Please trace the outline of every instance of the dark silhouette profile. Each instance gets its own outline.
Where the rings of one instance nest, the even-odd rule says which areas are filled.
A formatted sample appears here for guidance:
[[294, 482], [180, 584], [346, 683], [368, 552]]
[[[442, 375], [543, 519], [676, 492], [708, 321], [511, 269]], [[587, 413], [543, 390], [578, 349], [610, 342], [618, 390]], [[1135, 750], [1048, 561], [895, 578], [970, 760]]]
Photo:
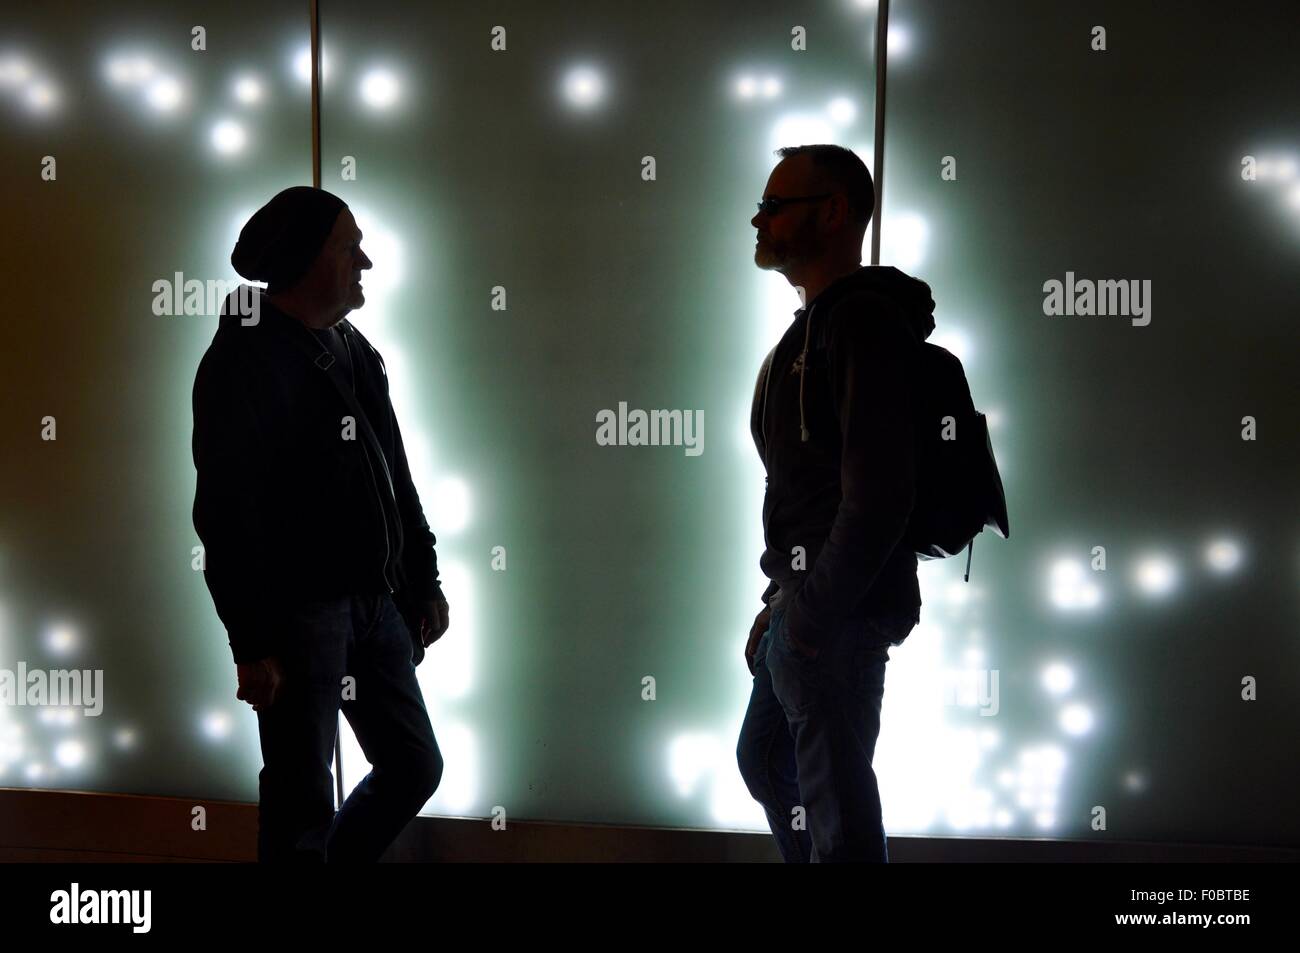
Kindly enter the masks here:
[[[297, 187], [280, 192], [245, 224], [230, 260], [242, 277], [268, 283], [264, 292], [246, 285], [226, 299], [218, 329], [199, 366], [193, 390], [193, 453], [198, 476], [193, 519], [204, 547], [205, 579], [230, 641], [238, 676], [238, 696], [257, 711], [264, 768], [260, 772], [258, 855], [260, 861], [375, 861], [434, 793], [444, 767], [415, 674], [425, 650], [447, 630], [449, 613], [438, 578], [435, 544], [412, 481], [381, 355], [344, 316], [365, 304], [360, 272], [373, 266], [360, 247], [362, 234], [344, 201], [320, 189]], [[335, 813], [331, 771], [340, 708], [373, 768]]]
[[935, 327], [929, 286], [893, 268], [861, 266], [861, 248], [875, 202], [874, 183], [858, 156], [837, 145], [782, 148], [752, 224], [757, 230], [756, 265], [782, 273], [806, 302], [763, 364], [755, 390], [750, 426], [768, 477], [762, 517], [766, 544], [760, 566], [771, 581], [744, 650], [755, 681], [737, 747], [739, 768], [750, 792], [762, 805], [782, 856], [788, 862], [888, 861], [874, 758], [889, 648], [901, 644], [920, 619], [916, 555], [904, 539], [915, 500], [916, 468], [913, 391], [920, 345]]

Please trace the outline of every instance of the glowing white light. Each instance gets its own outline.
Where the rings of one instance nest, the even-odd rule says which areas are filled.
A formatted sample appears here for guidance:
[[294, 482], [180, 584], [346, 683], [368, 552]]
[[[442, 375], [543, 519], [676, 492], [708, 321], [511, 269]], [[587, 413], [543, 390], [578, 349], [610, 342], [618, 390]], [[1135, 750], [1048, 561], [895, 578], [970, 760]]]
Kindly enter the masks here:
[[831, 119], [837, 124], [843, 126], [851, 124], [856, 117], [857, 109], [853, 101], [847, 97], [838, 97], [829, 103], [828, 110]]
[[736, 83], [736, 92], [742, 99], [750, 99], [757, 93], [757, 81], [751, 76], [746, 75], [739, 78]]
[[1061, 728], [1068, 734], [1075, 736], [1087, 734], [1093, 726], [1093, 716], [1089, 708], [1081, 704], [1073, 704], [1068, 706], [1061, 712], [1060, 721]]
[[367, 73], [363, 78], [360, 85], [360, 94], [365, 103], [375, 109], [387, 109], [395, 103], [399, 95], [399, 84], [391, 72], [381, 69], [375, 69]]
[[928, 342], [944, 348], [953, 354], [965, 365], [970, 361], [974, 346], [966, 332], [948, 327], [941, 330], [937, 330], [928, 338]]
[[1125, 776], [1124, 781], [1125, 787], [1129, 790], [1135, 792], [1141, 791], [1145, 788], [1146, 784], [1145, 778], [1138, 772], [1128, 772]]
[[929, 234], [929, 226], [924, 217], [916, 213], [909, 212], [888, 216], [882, 224], [882, 262], [887, 261], [906, 271], [913, 271], [924, 261]]
[[57, 94], [53, 87], [45, 82], [39, 81], [28, 87], [25, 98], [28, 105], [34, 112], [43, 113], [49, 111], [56, 104]]
[[1071, 559], [1060, 559], [1053, 565], [1050, 581], [1050, 597], [1053, 604], [1060, 609], [1068, 610], [1093, 609], [1100, 603], [1100, 590], [1091, 580], [1082, 563]]
[[31, 763], [26, 768], [25, 774], [29, 780], [36, 780], [41, 778], [44, 773], [44, 766], [39, 763]]
[[112, 83], [124, 85], [132, 85], [142, 83], [154, 75], [154, 67], [151, 61], [141, 56], [116, 56], [109, 59], [106, 65], [106, 73]]
[[901, 25], [893, 25], [888, 28], [887, 35], [887, 51], [890, 56], [905, 56], [910, 52], [912, 45], [912, 35], [910, 29]]
[[1159, 597], [1167, 595], [1175, 588], [1177, 580], [1177, 571], [1173, 562], [1165, 556], [1149, 556], [1139, 560], [1135, 573], [1135, 580], [1140, 590], [1148, 595]]
[[134, 729], [124, 728], [115, 732], [114, 738], [114, 742], [117, 747], [124, 750], [133, 748], [136, 742], [136, 734]]
[[1300, 186], [1297, 186], [1288, 193], [1288, 202], [1294, 207], [1300, 209]]
[[680, 797], [690, 797], [702, 779], [711, 774], [715, 766], [725, 754], [717, 737], [707, 733], [680, 734], [670, 742], [668, 757], [668, 772]]
[[16, 57], [7, 57], [0, 61], [0, 86], [15, 86], [26, 82], [30, 76], [30, 69], [24, 61]]
[[1210, 568], [1218, 572], [1228, 572], [1238, 568], [1242, 559], [1242, 554], [1239, 546], [1233, 541], [1226, 539], [1217, 539], [1208, 544], [1205, 550], [1205, 559]]
[[[310, 86], [312, 74], [312, 66], [310, 45], [306, 45], [299, 50], [295, 56], [292, 65], [293, 72], [300, 81]], [[321, 76], [322, 84], [328, 78], [331, 62], [323, 47], [320, 54]]]
[[1279, 161], [1275, 173], [1276, 177], [1282, 180], [1289, 180], [1295, 176], [1297, 169], [1297, 164], [1295, 160], [1291, 158], [1287, 158]]
[[293, 64], [293, 69], [296, 76], [303, 82], [310, 84], [311, 80], [312, 66], [311, 51], [310, 47], [305, 47], [296, 54]]
[[992, 749], [998, 747], [1001, 741], [1000, 735], [996, 730], [990, 729], [985, 729], [980, 732], [979, 737], [980, 746], [985, 749]]
[[262, 97], [262, 88], [260, 83], [255, 77], [245, 76], [237, 79], [233, 87], [234, 94], [237, 100], [243, 103], [248, 104], [259, 102]]
[[467, 526], [470, 516], [470, 494], [467, 484], [461, 479], [454, 477], [447, 477], [439, 482], [429, 503], [431, 514], [431, 521], [437, 535], [452, 534], [459, 532]]
[[1063, 663], [1054, 663], [1049, 665], [1043, 670], [1042, 677], [1043, 684], [1047, 691], [1055, 695], [1061, 695], [1067, 692], [1073, 687], [1075, 680], [1074, 672]]
[[763, 80], [761, 89], [763, 97], [769, 99], [774, 98], [781, 93], [782, 87], [780, 80], [775, 77], [768, 77]]
[[228, 155], [234, 154], [242, 150], [246, 143], [246, 134], [242, 126], [232, 120], [226, 119], [217, 122], [212, 128], [211, 139], [213, 147], [220, 153]]
[[70, 625], [59, 625], [52, 628], [46, 636], [45, 643], [47, 650], [52, 653], [61, 655], [69, 653], [78, 647], [80, 640], [75, 630]]
[[85, 756], [84, 746], [76, 740], [64, 740], [57, 745], [55, 751], [55, 759], [61, 766], [72, 768], [81, 764]]
[[171, 111], [180, 103], [182, 96], [182, 90], [180, 84], [173, 78], [166, 76], [162, 76], [153, 81], [148, 88], [146, 95], [147, 102], [154, 108], [160, 111]]
[[[816, 143], [833, 142], [835, 138], [835, 132], [829, 121], [821, 115], [811, 114], [789, 114], [779, 119], [774, 125], [770, 140], [772, 149], [788, 146]], [[786, 311], [785, 323], [789, 322], [789, 311]]]
[[1004, 809], [1000, 809], [994, 813], [994, 822], [997, 827], [1002, 828], [1008, 828], [1012, 823], [1013, 818], [1011, 812]]
[[570, 70], [564, 80], [564, 93], [570, 103], [581, 108], [591, 108], [601, 101], [604, 93], [604, 84], [601, 76], [594, 70], [588, 67], [577, 67]]
[[217, 712], [210, 712], [202, 720], [202, 730], [207, 737], [214, 740], [220, 740], [227, 737], [230, 729], [229, 718], [225, 713]]

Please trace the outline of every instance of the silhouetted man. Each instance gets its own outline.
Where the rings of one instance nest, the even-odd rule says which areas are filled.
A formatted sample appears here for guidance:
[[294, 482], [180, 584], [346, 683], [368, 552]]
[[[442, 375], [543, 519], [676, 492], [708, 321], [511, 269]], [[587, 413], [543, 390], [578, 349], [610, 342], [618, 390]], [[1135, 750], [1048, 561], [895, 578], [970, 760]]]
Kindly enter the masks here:
[[760, 563], [770, 582], [744, 651], [755, 681], [737, 747], [739, 768], [750, 792], [761, 804], [786, 862], [888, 861], [879, 793], [872, 762], [879, 729], [888, 647], [902, 642], [919, 620], [918, 560], [903, 539], [915, 498], [913, 383], [920, 342], [934, 329], [929, 286], [892, 268], [861, 267], [861, 249], [876, 197], [870, 174], [857, 155], [836, 145], [783, 148], [752, 224], [757, 230], [755, 263], [783, 274], [806, 302], [765, 362], [756, 387], [750, 426], [768, 477], [763, 513], [766, 548]]
[[[344, 316], [364, 304], [360, 272], [373, 266], [360, 247], [362, 234], [345, 202], [323, 190], [297, 186], [279, 193], [246, 223], [230, 260], [241, 276], [269, 284], [254, 310], [237, 308], [231, 295], [195, 379], [193, 452], [198, 476], [193, 518], [205, 551], [205, 578], [229, 637], [239, 680], [238, 696], [257, 711], [261, 746], [258, 860], [375, 861], [434, 793], [444, 766], [416, 678], [415, 665], [448, 626], [448, 609], [439, 584], [434, 542], [410, 474], [380, 355]], [[372, 768], [335, 814], [330, 772], [341, 706]]]

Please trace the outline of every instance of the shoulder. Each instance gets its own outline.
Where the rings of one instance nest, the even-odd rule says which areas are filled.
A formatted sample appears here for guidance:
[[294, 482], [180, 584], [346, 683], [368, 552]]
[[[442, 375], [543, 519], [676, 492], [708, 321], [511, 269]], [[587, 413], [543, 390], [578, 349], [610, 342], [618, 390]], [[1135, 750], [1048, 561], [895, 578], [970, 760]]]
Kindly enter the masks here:
[[872, 350], [900, 348], [905, 349], [916, 344], [916, 337], [909, 327], [904, 310], [891, 298], [878, 292], [863, 289], [850, 292], [839, 298], [830, 309], [826, 318], [826, 341], [832, 350], [856, 350], [867, 348]]

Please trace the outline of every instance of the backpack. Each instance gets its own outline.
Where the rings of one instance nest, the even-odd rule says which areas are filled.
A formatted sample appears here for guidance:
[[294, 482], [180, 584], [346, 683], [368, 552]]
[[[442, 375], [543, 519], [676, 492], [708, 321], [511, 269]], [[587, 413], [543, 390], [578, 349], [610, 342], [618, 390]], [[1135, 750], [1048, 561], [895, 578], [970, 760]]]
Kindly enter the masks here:
[[943, 559], [969, 549], [964, 579], [968, 582], [974, 538], [987, 527], [1003, 539], [1009, 538], [1007, 506], [985, 415], [976, 410], [961, 362], [954, 354], [937, 345], [921, 341], [914, 400], [917, 465], [916, 499], [904, 540], [921, 560]]
[[[969, 550], [964, 580], [968, 582], [974, 539], [986, 526], [1003, 539], [1009, 539], [1009, 525], [1004, 490], [994, 455], [985, 415], [976, 411], [961, 361], [944, 347], [922, 341], [917, 362], [918, 379], [913, 392], [917, 460], [916, 499], [903, 540], [922, 561], [941, 559]], [[764, 360], [756, 383], [755, 402], [762, 393], [762, 419], [766, 417], [767, 387], [775, 346]], [[944, 440], [945, 429], [950, 430], [953, 439]]]

